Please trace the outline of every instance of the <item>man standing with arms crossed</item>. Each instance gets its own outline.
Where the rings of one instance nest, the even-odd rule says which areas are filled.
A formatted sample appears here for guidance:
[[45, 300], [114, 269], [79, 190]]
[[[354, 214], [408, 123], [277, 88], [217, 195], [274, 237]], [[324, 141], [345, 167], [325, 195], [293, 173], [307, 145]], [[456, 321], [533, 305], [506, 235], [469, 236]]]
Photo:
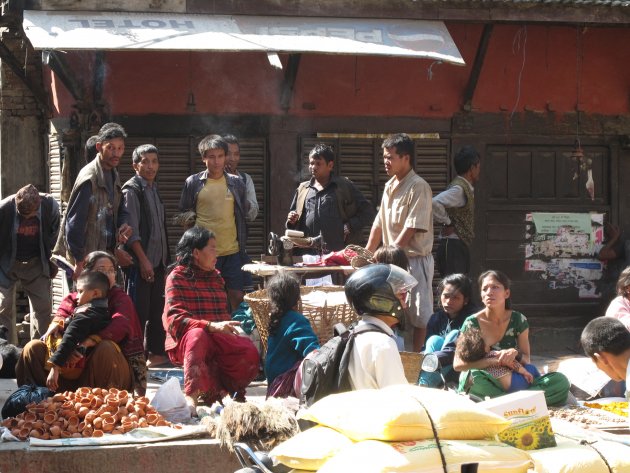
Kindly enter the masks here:
[[413, 351], [420, 352], [425, 340], [427, 323], [433, 311], [432, 281], [434, 270], [434, 263], [432, 254], [433, 238], [432, 203], [432, 192], [428, 183], [414, 172], [414, 142], [408, 135], [401, 133], [388, 136], [382, 145], [385, 170], [391, 178], [385, 186], [380, 209], [374, 221], [366, 248], [374, 253], [381, 242], [385, 245], [393, 245], [404, 249], [409, 259], [410, 273], [419, 283], [411, 292], [409, 316], [413, 331]]
[[445, 190], [433, 198], [433, 210], [434, 220], [442, 226], [438, 249], [436, 255], [438, 268], [442, 277], [456, 273], [470, 274], [470, 246], [474, 237], [474, 186], [479, 179], [480, 173], [480, 155], [473, 146], [463, 146], [454, 157], [454, 164], [457, 175]]
[[126, 248], [134, 257], [134, 264], [125, 269], [125, 289], [135, 304], [144, 336], [145, 350], [148, 355], [147, 366], [158, 366], [168, 361], [164, 350], [165, 334], [162, 322], [162, 314], [164, 306], [165, 270], [169, 263], [169, 250], [166, 229], [166, 221], [164, 205], [158, 191], [156, 180], [159, 167], [158, 149], [150, 143], [136, 147], [132, 155], [132, 162], [136, 175], [127, 181], [122, 187], [123, 199], [121, 210], [121, 221], [129, 225], [133, 232], [126, 244]]
[[194, 211], [197, 225], [212, 231], [216, 235], [217, 253], [218, 257], [216, 267], [225, 281], [231, 310], [235, 310], [243, 299], [244, 282], [241, 269], [243, 259], [247, 257], [245, 252], [246, 242], [246, 224], [245, 220], [249, 207], [246, 197], [246, 189], [242, 179], [235, 175], [224, 172], [228, 145], [220, 135], [208, 135], [199, 142], [198, 148], [207, 169], [197, 174], [188, 177], [183, 188], [178, 209], [183, 212]]

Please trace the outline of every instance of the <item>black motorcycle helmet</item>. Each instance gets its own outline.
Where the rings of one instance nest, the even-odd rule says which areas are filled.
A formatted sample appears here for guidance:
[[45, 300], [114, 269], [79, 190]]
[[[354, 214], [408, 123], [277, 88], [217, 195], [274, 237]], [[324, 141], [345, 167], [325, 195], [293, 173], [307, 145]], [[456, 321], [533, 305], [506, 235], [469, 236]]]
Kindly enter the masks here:
[[345, 284], [345, 292], [349, 305], [360, 315], [390, 315], [397, 318], [401, 327], [405, 324], [405, 313], [398, 295], [403, 295], [417, 284], [417, 280], [406, 271], [397, 266], [389, 264], [373, 264], [362, 268], [352, 274]]

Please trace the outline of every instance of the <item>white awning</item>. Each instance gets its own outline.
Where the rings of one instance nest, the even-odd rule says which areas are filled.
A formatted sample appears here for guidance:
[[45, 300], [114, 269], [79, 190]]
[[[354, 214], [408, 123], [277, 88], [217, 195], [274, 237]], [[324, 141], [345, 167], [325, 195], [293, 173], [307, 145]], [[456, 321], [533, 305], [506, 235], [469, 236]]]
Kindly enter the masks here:
[[34, 11], [24, 10], [23, 28], [35, 49], [48, 50], [139, 50], [258, 51], [269, 53], [316, 53], [394, 56], [428, 58], [463, 65], [464, 61], [443, 22], [435, 21], [290, 17], [203, 15], [165, 13], [83, 12]]

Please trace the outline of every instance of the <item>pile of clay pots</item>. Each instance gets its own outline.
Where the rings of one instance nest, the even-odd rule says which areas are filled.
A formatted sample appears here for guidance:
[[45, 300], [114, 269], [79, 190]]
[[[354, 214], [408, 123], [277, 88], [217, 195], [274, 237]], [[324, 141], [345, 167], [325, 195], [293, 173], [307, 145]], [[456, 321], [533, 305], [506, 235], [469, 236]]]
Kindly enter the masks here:
[[164, 419], [149, 402], [145, 396], [135, 398], [125, 390], [82, 387], [73, 392], [69, 391], [58, 393], [42, 402], [28, 404], [25, 411], [17, 416], [3, 420], [2, 425], [10, 429], [12, 434], [21, 440], [25, 440], [30, 437], [44, 439], [92, 437], [100, 437], [107, 433], [112, 434], [122, 434], [138, 427], [165, 426], [177, 427]]

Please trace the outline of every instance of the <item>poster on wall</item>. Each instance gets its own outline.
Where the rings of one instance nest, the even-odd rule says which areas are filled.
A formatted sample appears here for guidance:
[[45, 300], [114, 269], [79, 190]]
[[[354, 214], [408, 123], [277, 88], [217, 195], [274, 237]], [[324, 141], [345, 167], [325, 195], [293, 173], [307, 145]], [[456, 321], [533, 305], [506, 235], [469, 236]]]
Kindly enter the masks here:
[[604, 264], [596, 258], [603, 244], [604, 234], [604, 213], [561, 213], [533, 212], [526, 215], [526, 220], [531, 223], [526, 237], [525, 256], [525, 271], [537, 273], [542, 279], [547, 281], [549, 289], [553, 290], [557, 289], [576, 288], [580, 298], [600, 298], [597, 288], [597, 281], [601, 280]]

